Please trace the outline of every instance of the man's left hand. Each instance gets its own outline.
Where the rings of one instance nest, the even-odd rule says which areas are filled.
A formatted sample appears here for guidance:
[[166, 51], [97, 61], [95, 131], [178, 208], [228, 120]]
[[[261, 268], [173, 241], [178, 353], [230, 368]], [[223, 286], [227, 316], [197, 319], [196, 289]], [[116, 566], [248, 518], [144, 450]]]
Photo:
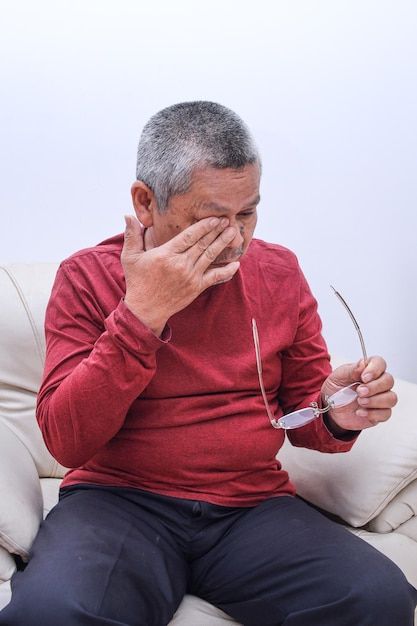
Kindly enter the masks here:
[[393, 408], [397, 402], [397, 395], [392, 389], [394, 382], [392, 375], [386, 371], [386, 362], [379, 356], [369, 357], [367, 364], [362, 358], [358, 363], [343, 365], [335, 369], [322, 386], [323, 400], [326, 395], [330, 396], [341, 389], [350, 385], [355, 382], [360, 382], [356, 389], [358, 397], [355, 401], [346, 406], [332, 409], [327, 415], [329, 426], [339, 434], [343, 431], [357, 431], [374, 426], [389, 419]]

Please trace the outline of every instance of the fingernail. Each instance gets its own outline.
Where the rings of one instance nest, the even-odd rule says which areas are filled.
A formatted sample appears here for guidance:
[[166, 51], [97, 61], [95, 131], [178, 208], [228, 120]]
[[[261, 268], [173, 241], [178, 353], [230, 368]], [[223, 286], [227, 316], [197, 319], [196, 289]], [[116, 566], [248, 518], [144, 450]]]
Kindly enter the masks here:
[[219, 219], [216, 217], [212, 217], [210, 220], [209, 225], [213, 227], [217, 226], [218, 222], [219, 224]]
[[373, 378], [373, 376], [370, 372], [363, 374], [362, 377], [361, 376], [363, 382], [366, 383], [370, 382]]

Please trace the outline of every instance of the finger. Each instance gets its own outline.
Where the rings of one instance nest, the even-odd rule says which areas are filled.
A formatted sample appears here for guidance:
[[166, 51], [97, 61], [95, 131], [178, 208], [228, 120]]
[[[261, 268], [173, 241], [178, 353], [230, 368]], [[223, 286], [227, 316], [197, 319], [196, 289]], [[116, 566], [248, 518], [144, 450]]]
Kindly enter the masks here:
[[228, 244], [232, 241], [236, 234], [235, 228], [228, 226], [230, 220], [226, 219], [220, 221], [219, 225], [214, 229], [199, 239], [191, 250], [194, 252], [194, 261], [197, 262], [200, 258], [204, 259], [207, 258], [210, 264]]
[[204, 274], [202, 279], [204, 290], [211, 286], [216, 285], [227, 282], [232, 278], [238, 270], [240, 266], [240, 261], [233, 261], [222, 267], [218, 267], [210, 269]]
[[369, 383], [369, 382], [377, 379], [385, 372], [387, 364], [383, 358], [379, 356], [371, 356], [366, 363], [363, 358], [358, 362], [354, 368], [354, 375], [357, 380], [361, 380], [365, 383]]
[[201, 271], [205, 271], [215, 260], [229, 245], [232, 242], [236, 235], [236, 229], [232, 227], [227, 227], [224, 231], [219, 234], [213, 242], [201, 251], [198, 257], [194, 261]]
[[356, 391], [359, 397], [363, 398], [376, 396], [392, 390], [395, 381], [392, 375], [388, 372], [384, 372], [379, 378], [366, 384], [361, 384], [357, 387]]
[[360, 427], [361, 429], [376, 425], [379, 423], [387, 421], [392, 415], [392, 411], [390, 408], [380, 409], [374, 409], [372, 410], [359, 407], [356, 412], [356, 416], [364, 421]]
[[188, 227], [169, 241], [167, 246], [173, 254], [180, 254], [194, 247], [201, 239], [210, 234], [211, 234], [211, 241], [228, 225], [228, 220], [221, 220], [216, 217], [208, 217], [202, 219]]
[[362, 385], [358, 389], [358, 399], [357, 397], [358, 408], [356, 411], [356, 415], [361, 418], [369, 421], [373, 424], [388, 420], [392, 413], [392, 408], [396, 405], [398, 398], [396, 393], [391, 390], [387, 390], [381, 393], [370, 395], [366, 394], [362, 395], [364, 391], [369, 390]]
[[186, 229], [167, 243], [168, 248], [174, 254], [185, 254], [193, 266], [197, 268], [203, 274], [210, 265], [233, 240], [236, 235], [236, 229], [232, 227], [228, 227], [229, 221], [227, 218], [204, 218]]
[[358, 404], [362, 407], [371, 409], [386, 408], [392, 408], [396, 405], [398, 398], [396, 393], [390, 389], [380, 393], [372, 395], [365, 393], [363, 396], [363, 390], [359, 388], [357, 390], [358, 396], [357, 400]]

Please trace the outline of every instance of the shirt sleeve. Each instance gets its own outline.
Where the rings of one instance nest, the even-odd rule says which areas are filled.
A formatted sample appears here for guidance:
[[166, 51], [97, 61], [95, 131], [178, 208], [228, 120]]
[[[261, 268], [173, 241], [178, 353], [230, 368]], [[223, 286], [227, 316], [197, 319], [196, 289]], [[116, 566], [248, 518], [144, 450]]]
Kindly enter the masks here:
[[[286, 413], [307, 407], [315, 401], [321, 407], [321, 387], [324, 381], [331, 372], [330, 358], [325, 341], [322, 335], [322, 324], [318, 313], [316, 300], [313, 296], [305, 278], [300, 269], [299, 315], [296, 334], [292, 343], [282, 354], [282, 377], [280, 391], [280, 403], [282, 410]], [[302, 427], [287, 431], [287, 436], [294, 446], [308, 448], [330, 453], [347, 451], [351, 449], [358, 435], [356, 431], [342, 439], [335, 437], [325, 424], [322, 415]]]
[[[119, 294], [106, 283], [106, 278], [97, 270], [91, 274], [93, 281], [90, 285], [81, 269], [68, 262], [59, 268], [47, 310], [45, 325], [47, 351], [43, 378], [38, 396], [37, 417], [45, 442], [52, 455], [65, 467], [77, 467], [86, 462], [119, 431], [123, 424], [130, 406], [148, 384], [156, 371], [156, 350], [170, 339], [170, 329], [166, 327], [160, 339], [155, 335], [132, 314], [123, 301], [123, 290]], [[102, 290], [102, 300], [97, 294]]]

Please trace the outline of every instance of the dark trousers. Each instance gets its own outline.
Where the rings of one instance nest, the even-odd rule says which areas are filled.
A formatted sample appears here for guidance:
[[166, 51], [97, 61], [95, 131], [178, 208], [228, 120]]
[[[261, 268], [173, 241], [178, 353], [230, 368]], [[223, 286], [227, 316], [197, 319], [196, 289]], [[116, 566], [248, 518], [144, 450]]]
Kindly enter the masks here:
[[253, 508], [228, 508], [197, 501], [181, 500], [130, 489], [85, 486], [65, 489], [58, 504], [43, 523], [34, 544], [32, 557], [25, 570], [14, 575], [12, 601], [0, 614], [0, 626], [80, 626], [95, 625], [164, 626], [169, 622], [185, 593], [193, 593], [216, 605], [246, 626], [412, 626], [417, 593], [394, 564], [375, 549], [329, 520], [297, 498], [281, 497], [270, 499]]

